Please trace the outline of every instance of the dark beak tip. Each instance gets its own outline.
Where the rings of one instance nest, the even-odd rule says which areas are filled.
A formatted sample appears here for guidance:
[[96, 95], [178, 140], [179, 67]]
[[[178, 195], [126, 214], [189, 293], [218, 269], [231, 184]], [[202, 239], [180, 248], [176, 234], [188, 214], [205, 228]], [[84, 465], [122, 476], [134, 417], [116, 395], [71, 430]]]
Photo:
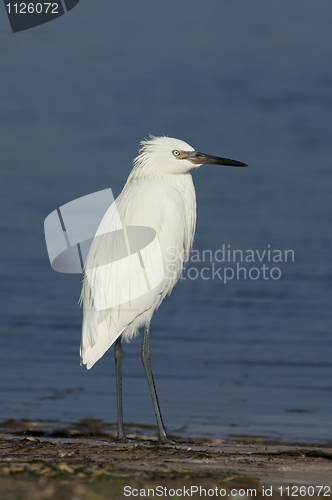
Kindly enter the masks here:
[[231, 160], [228, 165], [226, 162], [222, 164], [226, 165], [224, 166], [239, 167], [248, 167], [248, 164], [245, 164], [245, 163], [234, 160]]

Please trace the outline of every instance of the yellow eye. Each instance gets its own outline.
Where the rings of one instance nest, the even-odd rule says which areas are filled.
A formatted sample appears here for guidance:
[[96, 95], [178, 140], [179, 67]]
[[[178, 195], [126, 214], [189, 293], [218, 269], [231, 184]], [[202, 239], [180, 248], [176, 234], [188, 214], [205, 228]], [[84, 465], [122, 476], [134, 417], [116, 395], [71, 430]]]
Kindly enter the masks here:
[[176, 150], [175, 150], [173, 151], [172, 152], [175, 157], [181, 156], [180, 155], [180, 151]]

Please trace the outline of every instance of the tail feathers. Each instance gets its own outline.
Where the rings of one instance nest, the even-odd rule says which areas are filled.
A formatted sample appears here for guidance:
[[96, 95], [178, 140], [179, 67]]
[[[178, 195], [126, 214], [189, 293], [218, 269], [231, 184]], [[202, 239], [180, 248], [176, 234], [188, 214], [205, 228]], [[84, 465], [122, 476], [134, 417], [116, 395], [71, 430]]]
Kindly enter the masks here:
[[81, 357], [81, 364], [87, 365], [87, 369], [90, 369], [103, 355], [107, 351], [120, 335], [121, 335], [122, 331], [118, 331], [114, 328], [109, 328], [109, 325], [106, 319], [104, 319], [98, 324], [97, 329], [96, 342], [93, 344], [89, 342], [85, 346], [82, 341], [80, 353]]

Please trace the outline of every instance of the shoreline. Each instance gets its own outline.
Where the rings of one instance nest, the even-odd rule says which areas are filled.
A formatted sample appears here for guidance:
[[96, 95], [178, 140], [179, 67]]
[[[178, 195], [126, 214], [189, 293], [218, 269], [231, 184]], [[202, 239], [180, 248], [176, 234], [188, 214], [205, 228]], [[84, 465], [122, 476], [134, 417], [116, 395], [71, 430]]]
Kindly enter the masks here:
[[[0, 435], [33, 436], [39, 438], [45, 437], [52, 438], [69, 438], [73, 437], [82, 438], [108, 439], [112, 440], [116, 438], [117, 428], [116, 422], [107, 422], [102, 420], [91, 418], [87, 418], [76, 421], [66, 421], [45, 419], [33, 420], [8, 418], [7, 420], [0, 420]], [[196, 436], [173, 434], [168, 431], [168, 435], [176, 441], [217, 444], [226, 443], [267, 444], [283, 445], [305, 447], [311, 447], [332, 448], [332, 440], [324, 442], [311, 440], [307, 441], [302, 439], [284, 439], [281, 437], [273, 437], [268, 435], [246, 434], [231, 434], [221, 437]], [[127, 436], [132, 439], [138, 439], [157, 440], [158, 433], [156, 424], [140, 423], [132, 423], [124, 423], [124, 429]]]
[[[145, 435], [131, 434], [125, 443], [115, 441], [115, 434], [110, 434], [111, 429], [99, 428], [96, 421], [90, 421], [90, 435], [86, 432], [72, 427], [67, 429], [67, 435], [53, 436], [47, 426], [46, 422], [32, 423], [9, 421], [0, 425], [0, 498], [6, 500], [36, 500], [54, 500], [58, 498], [88, 500], [92, 498], [98, 500], [141, 497], [150, 498], [157, 495], [157, 487], [163, 488], [161, 496], [169, 498], [178, 491], [177, 497], [189, 496], [193, 498], [221, 496], [220, 492], [225, 492], [225, 496], [232, 496], [231, 491], [245, 492], [245, 498], [249, 498], [247, 492], [255, 490], [255, 498], [280, 498], [280, 492], [287, 499], [288, 488], [303, 486], [301, 498], [312, 497], [312, 489], [322, 485], [332, 496], [332, 445], [312, 445], [284, 443], [258, 438], [227, 440], [182, 439], [175, 436], [172, 444], [160, 445], [155, 438]], [[146, 425], [141, 430], [154, 431], [154, 426]], [[204, 489], [212, 494], [204, 495]], [[203, 489], [200, 494], [195, 487]]]

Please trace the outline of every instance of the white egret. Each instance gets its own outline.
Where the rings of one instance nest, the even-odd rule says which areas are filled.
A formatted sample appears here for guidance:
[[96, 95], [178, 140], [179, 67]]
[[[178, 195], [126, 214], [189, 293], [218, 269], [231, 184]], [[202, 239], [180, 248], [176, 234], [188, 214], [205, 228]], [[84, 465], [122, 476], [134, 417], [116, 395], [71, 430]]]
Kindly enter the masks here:
[[[123, 340], [129, 340], [137, 334], [140, 327], [144, 325], [144, 334], [141, 355], [150, 390], [158, 427], [159, 439], [162, 443], [168, 440], [160, 410], [150, 364], [150, 350], [149, 346], [151, 319], [154, 312], [159, 306], [166, 295], [171, 293], [180, 276], [184, 262], [188, 260], [193, 241], [196, 221], [196, 199], [194, 186], [190, 171], [204, 164], [211, 164], [241, 167], [248, 166], [238, 161], [212, 156], [197, 152], [186, 143], [180, 140], [167, 137], [153, 137], [141, 143], [142, 147], [134, 163], [133, 168], [121, 193], [115, 202], [116, 216], [112, 205], [104, 216], [94, 239], [98, 244], [92, 244], [87, 260], [81, 298], [83, 303], [83, 327], [81, 347], [81, 362], [89, 368], [99, 359], [114, 342], [117, 394], [117, 439], [126, 440], [123, 428], [122, 399], [122, 362], [124, 355], [121, 344]], [[114, 221], [118, 217], [119, 226], [115, 229], [134, 227], [152, 228], [156, 235], [158, 247], [154, 252], [145, 254], [145, 265], [140, 256], [129, 265], [129, 270], [106, 264], [115, 260], [111, 254], [118, 251], [119, 240], [106, 238], [114, 229]], [[136, 276], [147, 277], [146, 270], [156, 268], [155, 263], [158, 254], [161, 262], [162, 272], [154, 287], [149, 286], [145, 293], [136, 294], [136, 288], [140, 286]], [[121, 293], [124, 288], [128, 291], [126, 299], [118, 300], [112, 299], [107, 307], [108, 294]], [[123, 236], [130, 256], [127, 231]], [[96, 307], [96, 300], [104, 304], [102, 307]], [[114, 283], [119, 285], [118, 292], [114, 292]], [[170, 249], [172, 249], [172, 258], [170, 262]]]

